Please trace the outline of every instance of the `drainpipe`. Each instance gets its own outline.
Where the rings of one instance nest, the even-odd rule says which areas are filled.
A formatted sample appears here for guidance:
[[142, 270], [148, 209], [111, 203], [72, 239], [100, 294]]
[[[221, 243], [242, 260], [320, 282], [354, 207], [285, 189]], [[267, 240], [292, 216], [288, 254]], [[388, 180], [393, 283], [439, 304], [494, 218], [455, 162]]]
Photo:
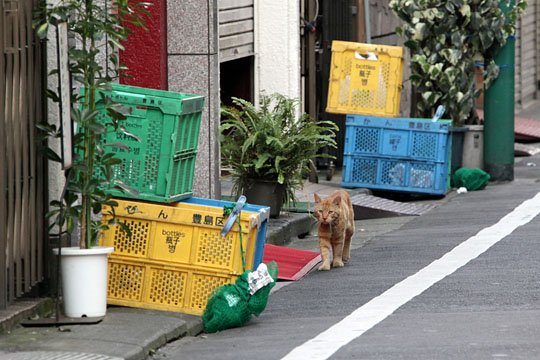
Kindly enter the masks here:
[[[515, 71], [515, 36], [509, 36], [506, 43], [497, 53], [494, 60], [500, 69], [500, 73], [498, 77], [486, 91], [484, 99], [484, 114], [485, 118], [484, 129], [484, 159], [485, 171], [491, 175], [491, 180], [496, 181], [512, 181], [514, 177], [514, 98], [515, 81], [514, 79]], [[501, 0], [500, 7], [504, 14], [507, 14], [510, 8], [505, 1]], [[514, 6], [515, 2], [511, 1], [510, 6]]]
[[365, 27], [365, 31], [366, 43], [371, 43], [371, 28], [370, 9], [369, 0], [364, 0], [364, 13]]

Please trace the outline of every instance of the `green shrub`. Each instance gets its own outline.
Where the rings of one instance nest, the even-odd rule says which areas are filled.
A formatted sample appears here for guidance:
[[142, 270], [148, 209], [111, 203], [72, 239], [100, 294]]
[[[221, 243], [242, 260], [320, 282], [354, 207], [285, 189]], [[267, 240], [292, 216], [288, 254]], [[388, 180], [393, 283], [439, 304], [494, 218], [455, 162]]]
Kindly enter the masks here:
[[[402, 27], [397, 29], [398, 33], [407, 39], [404, 44], [411, 50], [411, 81], [417, 92], [417, 109], [420, 117], [430, 117], [438, 104], [444, 105], [451, 117], [455, 126], [460, 126], [470, 120], [475, 98], [480, 95], [481, 89], [475, 89], [474, 84], [475, 61], [484, 62], [483, 73], [486, 89], [498, 75], [498, 68], [493, 60], [496, 51], [506, 43], [508, 36], [514, 34], [517, 19], [527, 6], [526, 0], [510, 1], [506, 0], [390, 0], [390, 7], [403, 23]], [[504, 3], [509, 8], [506, 18], [498, 3]]]

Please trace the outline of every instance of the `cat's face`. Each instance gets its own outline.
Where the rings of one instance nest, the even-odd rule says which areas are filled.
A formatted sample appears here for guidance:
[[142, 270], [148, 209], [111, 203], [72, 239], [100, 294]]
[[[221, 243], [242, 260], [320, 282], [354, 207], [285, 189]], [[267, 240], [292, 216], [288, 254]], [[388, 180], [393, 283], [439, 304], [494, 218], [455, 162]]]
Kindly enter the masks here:
[[339, 205], [335, 201], [331, 201], [327, 199], [325, 199], [315, 203], [314, 211], [314, 215], [320, 223], [325, 224], [332, 224], [336, 223], [339, 217], [339, 209], [340, 211]]

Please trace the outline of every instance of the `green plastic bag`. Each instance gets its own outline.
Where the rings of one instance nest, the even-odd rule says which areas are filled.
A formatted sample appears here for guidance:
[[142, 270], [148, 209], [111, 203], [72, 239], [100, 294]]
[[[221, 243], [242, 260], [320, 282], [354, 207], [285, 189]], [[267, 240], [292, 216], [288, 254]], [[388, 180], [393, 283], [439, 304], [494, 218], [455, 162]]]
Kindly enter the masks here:
[[252, 315], [259, 316], [266, 307], [270, 291], [277, 279], [278, 268], [276, 262], [273, 261], [266, 265], [267, 274], [272, 278], [269, 280], [267, 275], [265, 279], [253, 275], [260, 275], [266, 269], [258, 268], [256, 273], [250, 270], [246, 271], [236, 280], [235, 284], [227, 284], [216, 288], [210, 296], [202, 316], [203, 325], [205, 333], [211, 333], [245, 325], [250, 319]]
[[465, 187], [468, 191], [483, 190], [490, 180], [490, 175], [484, 171], [478, 168], [461, 168], [454, 172], [453, 179], [454, 186], [458, 188]]

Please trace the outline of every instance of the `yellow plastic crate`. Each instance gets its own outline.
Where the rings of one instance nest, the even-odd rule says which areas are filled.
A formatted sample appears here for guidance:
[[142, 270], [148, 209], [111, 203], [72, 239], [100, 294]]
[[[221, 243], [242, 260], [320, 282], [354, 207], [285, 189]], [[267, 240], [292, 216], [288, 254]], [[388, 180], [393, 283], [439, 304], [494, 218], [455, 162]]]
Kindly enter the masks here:
[[403, 65], [403, 47], [337, 41], [333, 41], [327, 105], [326, 111], [330, 113], [372, 115], [391, 117], [399, 115]]
[[[223, 207], [201, 205], [182, 202], [170, 205], [127, 200], [115, 199], [119, 205], [115, 210], [118, 222], [125, 222], [131, 228], [131, 237], [117, 226], [112, 227], [101, 234], [100, 245], [113, 246], [115, 250], [110, 258], [120, 258], [158, 261], [164, 265], [177, 265], [194, 266], [211, 270], [222, 271], [232, 275], [240, 275], [243, 271], [239, 228], [237, 222], [225, 237], [221, 237], [220, 232], [227, 219], [223, 214]], [[264, 244], [265, 234], [257, 234], [264, 220], [264, 231], [266, 227], [266, 219], [261, 219], [269, 212], [241, 211], [242, 241], [246, 270], [257, 266], [262, 258], [261, 248]], [[254, 254], [259, 247], [258, 255]], [[106, 215], [103, 220], [110, 219]]]
[[112, 305], [180, 312], [196, 315], [201, 315], [205, 308], [209, 297], [213, 290], [222, 285], [234, 282], [238, 277], [223, 272], [211, 271], [190, 266], [172, 266], [153, 261], [122, 258], [118, 256], [109, 256], [107, 303]]

